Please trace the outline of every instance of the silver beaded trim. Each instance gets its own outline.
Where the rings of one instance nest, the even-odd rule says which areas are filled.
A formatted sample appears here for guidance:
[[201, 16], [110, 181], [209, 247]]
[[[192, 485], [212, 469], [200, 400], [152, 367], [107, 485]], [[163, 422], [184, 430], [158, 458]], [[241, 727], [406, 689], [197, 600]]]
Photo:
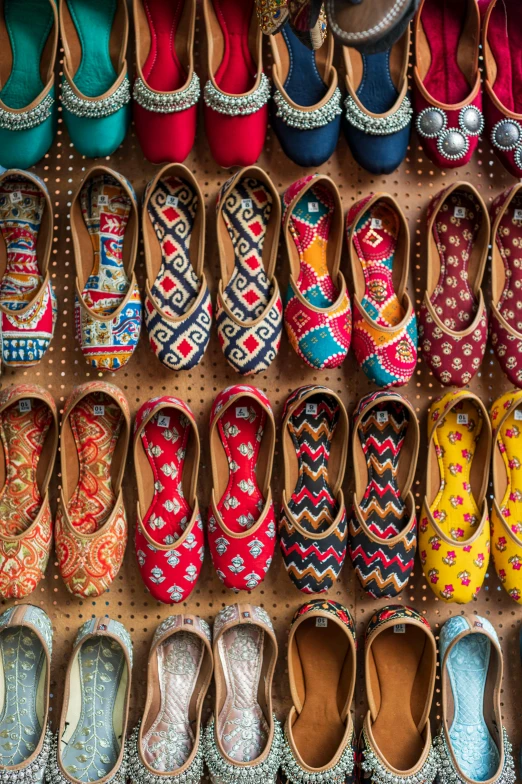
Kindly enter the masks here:
[[437, 107], [427, 107], [418, 114], [416, 121], [416, 127], [418, 134], [424, 138], [435, 138], [447, 128], [447, 117], [444, 111]]
[[[450, 754], [442, 727], [440, 732], [434, 740], [434, 747], [439, 759], [438, 784], [466, 784], [466, 782], [457, 772]], [[492, 784], [515, 784], [516, 780], [515, 768], [512, 753], [512, 746], [508, 738], [506, 730], [502, 726], [502, 733], [504, 748], [504, 764], [498, 777], [492, 780]]]
[[13, 784], [14, 781], [21, 780], [29, 782], [35, 782], [43, 780], [43, 774], [47, 766], [50, 753], [52, 747], [53, 735], [48, 724], [42, 746], [37, 756], [33, 759], [31, 763], [24, 767], [19, 767], [15, 769], [4, 767], [0, 767], [0, 784]]
[[[468, 153], [470, 144], [468, 136], [459, 128], [447, 128], [444, 132], [439, 135], [437, 139], [437, 149], [440, 155], [448, 160], [458, 160], [463, 157]], [[460, 138], [462, 141], [462, 148], [460, 149], [454, 142]], [[451, 147], [452, 141], [451, 142], [453, 136], [453, 148]]]
[[[522, 125], [516, 120], [508, 118], [503, 118], [494, 125], [491, 132], [491, 141], [494, 147], [504, 152], [508, 152], [519, 149], [522, 145]], [[516, 133], [516, 138], [510, 133], [510, 129]]]
[[344, 103], [346, 111], [346, 118], [349, 123], [356, 128], [370, 135], [377, 136], [387, 136], [402, 130], [410, 124], [413, 115], [413, 111], [409, 97], [405, 95], [403, 100], [397, 110], [392, 114], [382, 117], [376, 117], [369, 115], [360, 108], [352, 96], [348, 95]]
[[419, 135], [427, 139], [437, 139], [437, 149], [440, 155], [448, 160], [458, 160], [464, 157], [468, 153], [470, 144], [469, 137], [477, 137], [481, 135], [484, 129], [484, 120], [482, 112], [474, 105], [470, 104], [463, 107], [459, 113], [458, 127], [448, 127], [448, 116], [440, 107], [427, 107], [418, 114], [416, 121], [416, 128]]
[[342, 96], [339, 88], [336, 88], [329, 100], [322, 106], [309, 111], [291, 106], [279, 90], [274, 91], [273, 99], [277, 107], [276, 116], [282, 119], [285, 124], [291, 127], [301, 130], [307, 130], [323, 127], [331, 122], [342, 113]]
[[285, 742], [283, 749], [281, 763], [281, 768], [287, 779], [290, 784], [327, 784], [327, 782], [344, 781], [352, 775], [354, 767], [353, 732], [337, 763], [325, 771], [309, 771], [305, 769], [298, 763], [293, 754], [293, 753], [285, 731]]
[[364, 759], [361, 763], [361, 769], [370, 776], [372, 784], [432, 784], [437, 776], [439, 765], [439, 757], [433, 745], [430, 749], [426, 760], [420, 769], [414, 773], [402, 775], [398, 773], [393, 773], [388, 769], [384, 765], [371, 748], [366, 732], [363, 730], [364, 747], [363, 752]]
[[274, 733], [270, 751], [262, 762], [245, 766], [238, 766], [225, 759], [216, 744], [214, 728], [214, 718], [210, 721], [203, 734], [203, 748], [205, 761], [212, 777], [217, 779], [223, 784], [268, 784], [275, 781], [280, 766], [283, 743], [283, 734], [280, 723], [274, 715]]
[[199, 76], [193, 71], [191, 80], [188, 86], [183, 90], [167, 93], [159, 93], [149, 88], [141, 78], [137, 78], [134, 84], [133, 91], [133, 98], [139, 105], [149, 111], [164, 114], [174, 113], [183, 111], [197, 104], [201, 93]]
[[475, 105], [467, 105], [462, 108], [459, 114], [459, 127], [462, 132], [468, 136], [480, 136], [484, 129], [484, 118], [481, 111]]
[[245, 115], [249, 115], [256, 112], [266, 104], [270, 96], [270, 83], [266, 74], [262, 73], [259, 86], [252, 92], [246, 95], [238, 96], [229, 95], [224, 93], [214, 86], [211, 80], [207, 81], [204, 91], [204, 101], [208, 107], [219, 113], [232, 116]]
[[49, 92], [42, 101], [36, 106], [26, 111], [20, 112], [15, 112], [0, 108], [0, 128], [7, 130], [17, 131], [30, 129], [36, 127], [45, 121], [51, 114], [51, 110], [55, 100]]
[[170, 784], [199, 784], [204, 775], [204, 765], [203, 750], [200, 743], [192, 761], [188, 767], [184, 772], [177, 774], [160, 773], [156, 774], [144, 765], [139, 752], [139, 734], [141, 722], [140, 721], [129, 738], [129, 744], [128, 767], [127, 774], [130, 780], [134, 784], [164, 784], [167, 782]]
[[72, 114], [79, 117], [95, 119], [109, 116], [117, 112], [131, 100], [131, 91], [129, 79], [126, 75], [122, 82], [114, 92], [102, 99], [90, 99], [79, 97], [65, 79], [62, 84], [62, 93], [61, 97], [63, 106]]
[[[71, 784], [71, 780], [64, 775], [58, 764], [58, 734], [55, 734], [52, 739], [50, 753], [47, 767], [45, 773], [45, 781], [49, 784]], [[127, 747], [124, 741], [124, 750], [121, 763], [117, 771], [107, 780], [106, 784], [126, 784], [127, 772]]]

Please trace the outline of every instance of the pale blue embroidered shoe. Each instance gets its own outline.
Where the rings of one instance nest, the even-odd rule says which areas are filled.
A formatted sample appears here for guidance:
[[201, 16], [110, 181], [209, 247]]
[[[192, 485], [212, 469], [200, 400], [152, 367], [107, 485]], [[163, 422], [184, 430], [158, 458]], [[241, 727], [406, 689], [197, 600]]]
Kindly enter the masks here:
[[495, 629], [488, 620], [479, 616], [458, 616], [449, 619], [443, 626], [440, 637], [440, 654], [442, 681], [443, 720], [440, 732], [434, 742], [439, 758], [438, 784], [475, 784], [482, 781], [491, 784], [515, 784], [516, 780], [511, 744], [502, 725], [500, 699], [503, 671], [502, 652]]
[[43, 609], [27, 604], [11, 607], [0, 616], [0, 739], [0, 776], [2, 782], [18, 780], [38, 784], [42, 784], [52, 744], [52, 734], [48, 723], [50, 676], [50, 663], [52, 648], [52, 623]]
[[79, 630], [65, 676], [65, 691], [58, 733], [51, 753], [46, 775], [46, 784], [71, 784], [76, 781], [91, 784], [102, 781], [113, 784], [126, 784], [127, 768], [126, 733], [127, 729], [132, 665], [132, 643], [129, 633], [122, 624], [106, 617], [91, 618]]

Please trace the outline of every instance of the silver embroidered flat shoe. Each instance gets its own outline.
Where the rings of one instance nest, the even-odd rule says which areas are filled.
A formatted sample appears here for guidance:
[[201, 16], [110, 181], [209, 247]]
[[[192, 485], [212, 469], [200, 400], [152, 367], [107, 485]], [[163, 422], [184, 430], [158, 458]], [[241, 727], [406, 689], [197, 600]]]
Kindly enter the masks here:
[[127, 728], [132, 664], [132, 645], [129, 633], [122, 624], [107, 617], [89, 619], [79, 630], [65, 677], [65, 690], [58, 734], [55, 738], [46, 774], [46, 784], [73, 784], [78, 781], [87, 784], [125, 784], [127, 776], [126, 732]]
[[146, 702], [143, 717], [130, 738], [128, 776], [133, 784], [199, 784], [203, 776], [203, 751], [201, 741], [201, 713], [212, 675], [213, 663], [210, 626], [197, 616], [180, 614], [168, 617], [156, 628], [149, 657]]
[[214, 713], [204, 733], [204, 753], [212, 784], [275, 784], [280, 763], [282, 744], [282, 730], [272, 711], [272, 684], [278, 649], [277, 642], [269, 616], [263, 608], [247, 604], [235, 604], [224, 608], [216, 617], [213, 634], [215, 693]]
[[15, 780], [42, 784], [51, 746], [51, 733], [48, 722], [50, 675], [50, 661], [52, 649], [52, 627], [50, 619], [42, 609], [27, 604], [9, 608], [0, 617], [0, 739], [0, 784], [12, 784]]

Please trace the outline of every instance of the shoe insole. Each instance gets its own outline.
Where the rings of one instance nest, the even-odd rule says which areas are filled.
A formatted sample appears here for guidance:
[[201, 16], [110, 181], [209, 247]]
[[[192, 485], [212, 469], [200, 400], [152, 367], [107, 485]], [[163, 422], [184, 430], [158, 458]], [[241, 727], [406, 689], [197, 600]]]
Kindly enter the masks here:
[[217, 730], [223, 750], [232, 759], [242, 763], [255, 761], [265, 750], [269, 735], [269, 726], [258, 700], [258, 692], [261, 678], [264, 652], [264, 631], [258, 626], [244, 624], [236, 626], [224, 632], [218, 643], [218, 649], [226, 685], [226, 698], [217, 720]]
[[488, 28], [488, 42], [495, 62], [496, 74], [493, 83], [495, 93], [498, 98], [508, 110], [518, 114], [522, 113], [522, 32], [519, 22], [520, 6], [518, 0], [503, 0], [495, 5], [491, 13]]
[[498, 303], [497, 307], [502, 316], [514, 330], [522, 331], [522, 195], [515, 195], [507, 207], [500, 221], [495, 237], [495, 241], [503, 262], [505, 271], [505, 281], [504, 288]]
[[40, 712], [41, 708], [38, 704], [38, 688], [42, 671], [45, 664], [45, 654], [43, 646], [36, 634], [30, 628], [18, 626], [13, 628], [8, 628], [1, 632], [0, 639], [1, 677], [3, 681], [2, 692], [2, 703], [0, 717], [0, 763], [1, 767], [18, 765], [28, 759], [34, 752], [41, 738], [42, 729]]
[[164, 545], [173, 544], [180, 538], [190, 522], [192, 510], [183, 494], [183, 472], [188, 441], [191, 433], [191, 425], [186, 415], [174, 408], [163, 408], [146, 424], [140, 436], [154, 477], [154, 496], [143, 522], [143, 526], [153, 540]]
[[298, 476], [295, 488], [288, 503], [289, 509], [297, 521], [304, 529], [313, 533], [320, 533], [327, 530], [333, 523], [339, 510], [337, 501], [334, 497], [330, 483], [329, 464], [331, 446], [339, 418], [339, 405], [334, 398], [323, 394], [316, 394], [308, 398], [296, 408], [288, 422], [288, 427], [293, 443], [298, 463]]
[[476, 314], [478, 302], [469, 283], [469, 260], [481, 225], [482, 211], [474, 197], [467, 193], [456, 190], [449, 195], [438, 212], [433, 227], [433, 235], [436, 242], [440, 265], [440, 273], [437, 285], [431, 297], [431, 302], [439, 318], [446, 327], [455, 331], [462, 331], [470, 326]]
[[186, 762], [193, 750], [195, 738], [194, 729], [194, 717], [190, 709], [197, 697], [194, 693], [204, 655], [203, 639], [189, 632], [179, 631], [158, 646], [156, 653], [158, 667], [157, 678], [160, 695], [160, 703], [157, 715], [149, 729], [142, 736], [142, 753], [145, 760], [150, 767], [158, 771], [171, 773], [178, 770]]
[[190, 245], [195, 218], [199, 205], [198, 195], [187, 181], [173, 176], [168, 176], [158, 181], [148, 203], [148, 214], [161, 248], [162, 262], [156, 279], [151, 289], [151, 294], [158, 305], [162, 308], [166, 315], [174, 318], [182, 316], [188, 311], [197, 298], [201, 284], [193, 268], [190, 258]]
[[369, 111], [375, 114], [383, 114], [392, 109], [397, 100], [399, 93], [393, 81], [390, 65], [391, 49], [389, 51], [361, 56], [362, 62], [363, 77], [356, 93], [363, 106]]
[[4, 0], [3, 16], [9, 37], [12, 57], [12, 63], [10, 75], [0, 92], [0, 98], [5, 105], [12, 109], [21, 109], [32, 103], [44, 88], [40, 70], [42, 54], [54, 24], [54, 14], [49, 0]]
[[181, 88], [186, 82], [187, 74], [178, 57], [175, 44], [178, 27], [184, 4], [184, 0], [172, 0], [168, 3], [163, 0], [144, 0], [144, 7], [147, 17], [151, 41], [149, 54], [142, 70], [145, 81], [152, 89], [163, 92], [170, 92]]
[[460, 67], [459, 51], [460, 39], [463, 34], [467, 17], [468, 0], [428, 0], [423, 6], [421, 16], [421, 23], [428, 45], [431, 59], [427, 74], [424, 79], [424, 84], [429, 93], [436, 101], [447, 104], [457, 104], [464, 100], [469, 93], [471, 87]]
[[458, 403], [444, 415], [443, 420], [434, 431], [434, 444], [438, 460], [441, 482], [439, 491], [430, 508], [432, 514], [438, 525], [447, 536], [460, 543], [472, 537], [481, 519], [481, 515], [470, 485], [470, 474], [475, 451], [483, 426], [482, 414], [473, 401], [464, 401]]
[[499, 429], [497, 439], [498, 447], [505, 465], [507, 481], [506, 491], [500, 505], [502, 514], [514, 535], [522, 542], [522, 436], [521, 409], [517, 407], [504, 421]]
[[237, 398], [234, 405], [228, 407], [218, 421], [218, 426], [222, 445], [228, 460], [229, 474], [227, 487], [217, 507], [224, 523], [233, 533], [240, 533], [251, 528], [258, 520], [264, 508], [265, 500], [258, 485], [256, 467], [266, 420], [266, 412], [258, 402], [250, 398]]
[[344, 670], [345, 661], [350, 652], [346, 633], [335, 623], [329, 621], [327, 627], [316, 627], [316, 618], [311, 618], [302, 622], [295, 633], [295, 645], [303, 675], [303, 690], [304, 698], [301, 710], [292, 727], [292, 733], [296, 748], [307, 765], [316, 768], [324, 767], [333, 759], [343, 739], [346, 728], [345, 722], [341, 718], [339, 705], [343, 703], [343, 695], [348, 693], [350, 672]]
[[328, 88], [320, 74], [317, 67], [315, 51], [308, 48], [297, 36], [287, 22], [282, 29], [282, 36], [288, 49], [289, 69], [283, 86], [287, 94], [298, 106], [313, 106], [321, 101], [324, 97]]
[[117, 180], [106, 172], [90, 178], [81, 190], [80, 199], [83, 218], [91, 238], [94, 254], [93, 267], [82, 293], [83, 302], [98, 316], [106, 316], [112, 314], [125, 298], [130, 284], [123, 264], [123, 247], [125, 231], [129, 220], [132, 206], [131, 199]]
[[339, 294], [329, 272], [327, 261], [327, 246], [334, 208], [334, 201], [331, 192], [319, 183], [308, 190], [295, 206], [289, 221], [289, 228], [298, 252], [300, 265], [297, 287], [302, 296], [315, 308], [328, 308], [335, 302]]
[[266, 274], [263, 262], [263, 248], [272, 207], [272, 196], [265, 186], [255, 178], [244, 177], [227, 193], [222, 210], [222, 215], [234, 249], [234, 269], [227, 285], [223, 292], [225, 302], [235, 316], [242, 321], [252, 321], [262, 314], [270, 301], [272, 293], [272, 286]]
[[31, 302], [40, 287], [43, 280], [39, 266], [36, 247], [45, 207], [45, 198], [41, 189], [32, 181], [19, 175], [11, 175], [3, 180], [0, 186], [0, 228], [6, 247], [6, 268], [0, 283], [0, 305], [15, 312], [22, 309]]
[[389, 539], [399, 534], [409, 522], [409, 515], [398, 484], [398, 465], [409, 423], [409, 415], [407, 410], [402, 404], [391, 401], [384, 401], [375, 405], [362, 417], [358, 429], [358, 435], [366, 461], [368, 474], [367, 487], [360, 505], [360, 511], [370, 531], [382, 539]]
[[82, 782], [92, 782], [103, 778], [111, 772], [120, 756], [121, 739], [116, 736], [114, 725], [114, 708], [124, 668], [126, 664], [122, 647], [119, 643], [109, 637], [98, 637], [87, 640], [81, 647], [78, 653], [79, 667], [79, 684], [72, 684], [70, 701], [81, 701], [80, 714], [73, 732], [66, 745], [62, 738], [63, 749], [61, 759], [64, 770], [71, 776]]
[[67, 5], [81, 45], [81, 59], [78, 69], [74, 75], [74, 84], [81, 93], [88, 97], [98, 97], [107, 92], [113, 85], [117, 78], [117, 74], [111, 59], [110, 46], [110, 39], [117, 8], [117, 0], [67, 0]]
[[49, 407], [45, 402], [33, 398], [19, 400], [5, 409], [0, 416], [0, 435], [4, 451], [5, 469], [5, 483], [0, 492], [0, 524], [2, 535], [7, 537], [16, 536], [26, 531], [36, 518], [42, 506], [42, 498], [37, 479], [37, 470], [42, 450], [53, 420], [52, 413]]
[[257, 76], [257, 67], [252, 56], [249, 45], [250, 29], [255, 8], [253, 0], [213, 0], [214, 8], [223, 38], [223, 57], [214, 78], [218, 87], [225, 92], [231, 94], [242, 94], [248, 92], [254, 87]]
[[491, 780], [499, 768], [500, 760], [499, 751], [491, 735], [484, 717], [484, 695], [491, 651], [491, 643], [486, 635], [476, 633], [464, 637], [453, 646], [447, 659], [447, 671], [451, 684], [454, 707], [454, 713], [449, 735], [455, 757], [461, 771], [471, 780], [481, 782]]
[[123, 412], [117, 402], [110, 396], [102, 392], [92, 392], [81, 399], [69, 415], [70, 424], [76, 447], [79, 464], [79, 476], [77, 485], [67, 505], [67, 510], [72, 523], [80, 533], [91, 534], [99, 530], [107, 520], [113, 510], [116, 499], [112, 485], [111, 466], [114, 453], [124, 420]]
[[387, 763], [399, 771], [409, 771], [418, 763], [424, 748], [424, 740], [417, 726], [423, 713], [426, 695], [422, 684], [416, 683], [424, 653], [427, 638], [422, 629], [406, 624], [401, 626], [405, 628], [403, 633], [395, 633], [395, 626], [380, 632], [371, 646], [380, 696], [378, 713], [372, 726], [372, 733], [376, 744]]
[[379, 325], [387, 328], [395, 326], [401, 322], [405, 314], [394, 288], [393, 277], [393, 265], [400, 232], [400, 219], [395, 209], [388, 203], [383, 200], [377, 200], [362, 216], [359, 220], [353, 236], [353, 241], [363, 273], [365, 282], [365, 291], [361, 304], [368, 316]]

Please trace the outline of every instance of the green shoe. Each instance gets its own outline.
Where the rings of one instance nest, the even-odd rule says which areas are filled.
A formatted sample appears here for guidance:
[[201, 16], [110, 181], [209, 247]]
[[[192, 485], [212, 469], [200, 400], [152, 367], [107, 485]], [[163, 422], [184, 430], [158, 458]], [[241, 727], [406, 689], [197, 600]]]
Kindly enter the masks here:
[[0, 15], [1, 40], [9, 41], [10, 53], [3, 59], [11, 61], [10, 74], [0, 90], [0, 167], [28, 169], [39, 161], [48, 151], [53, 141], [57, 127], [57, 105], [55, 100], [54, 69], [58, 40], [58, 16], [55, 0], [5, 0]]
[[60, 0], [60, 24], [64, 53], [64, 75], [62, 85], [63, 117], [72, 142], [80, 153], [88, 157], [104, 157], [112, 154], [124, 140], [131, 118], [131, 94], [126, 57], [129, 24], [126, 0]]

